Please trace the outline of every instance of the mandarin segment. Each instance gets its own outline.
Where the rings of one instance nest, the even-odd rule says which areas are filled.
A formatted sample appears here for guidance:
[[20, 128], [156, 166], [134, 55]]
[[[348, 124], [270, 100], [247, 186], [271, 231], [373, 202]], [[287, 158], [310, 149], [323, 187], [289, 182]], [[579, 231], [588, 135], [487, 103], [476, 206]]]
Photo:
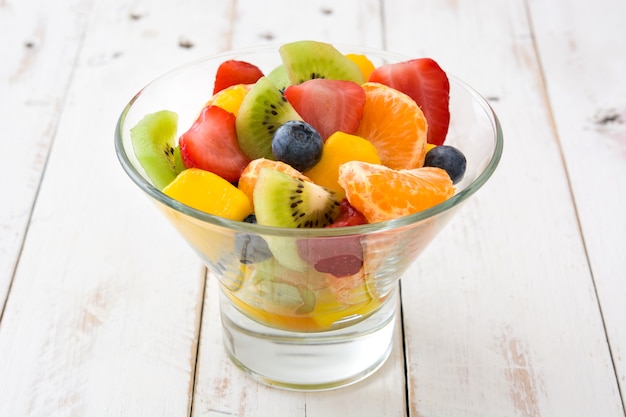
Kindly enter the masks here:
[[371, 302], [372, 298], [367, 288], [363, 271], [362, 269], [355, 274], [349, 276], [337, 277], [330, 275], [327, 276], [327, 285], [333, 295], [338, 302], [344, 305], [354, 305]]
[[352, 161], [342, 165], [339, 170], [339, 183], [344, 189], [350, 204], [362, 213], [370, 223], [380, 222], [416, 213], [425, 210], [450, 198], [454, 193], [455, 189], [447, 173], [439, 168], [427, 167], [410, 170], [394, 170], [385, 166], [356, 161]]
[[432, 58], [418, 58], [400, 62], [384, 64], [375, 69], [370, 76], [369, 81], [384, 84], [405, 93], [413, 99], [424, 113], [429, 125], [427, 142], [440, 145], [445, 143], [450, 121], [450, 111], [449, 107], [450, 85], [447, 75], [437, 63]]
[[423, 113], [415, 101], [405, 94], [394, 89], [378, 83], [368, 82], [362, 85], [366, 95], [366, 101], [360, 126], [355, 134], [368, 140], [376, 147], [382, 164], [393, 169], [411, 169], [421, 167], [424, 161], [428, 125]]
[[270, 168], [287, 174], [295, 178], [299, 178], [306, 181], [310, 179], [286, 163], [279, 161], [262, 158], [257, 158], [259, 159], [252, 160], [243, 170], [238, 183], [238, 188], [249, 197], [250, 201], [253, 202], [253, 192], [259, 173], [262, 168]]

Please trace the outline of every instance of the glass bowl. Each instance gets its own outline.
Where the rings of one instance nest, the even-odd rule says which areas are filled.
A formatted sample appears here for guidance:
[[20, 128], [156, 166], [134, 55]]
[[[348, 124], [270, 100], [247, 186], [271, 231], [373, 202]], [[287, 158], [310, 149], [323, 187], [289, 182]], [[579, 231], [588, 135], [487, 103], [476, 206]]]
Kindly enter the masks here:
[[[147, 114], [167, 109], [178, 114], [178, 137], [189, 128], [212, 93], [214, 76], [219, 65], [230, 58], [254, 63], [267, 74], [281, 63], [277, 45], [270, 45], [227, 52], [194, 61], [170, 71], [149, 84], [136, 94], [122, 111], [115, 132], [115, 148], [121, 165], [132, 181], [149, 197], [200, 257], [220, 285], [221, 313], [225, 348], [235, 364], [256, 379], [270, 385], [296, 390], [321, 390], [335, 388], [356, 382], [370, 375], [383, 364], [392, 349], [392, 336], [398, 304], [397, 283], [402, 275], [466, 200], [482, 187], [497, 167], [503, 147], [503, 135], [498, 119], [487, 101], [465, 83], [449, 74], [451, 119], [446, 144], [458, 147], [467, 157], [467, 169], [462, 181], [456, 184], [456, 194], [446, 201], [422, 212], [385, 222], [349, 227], [308, 229], [276, 228], [225, 219], [192, 208], [170, 198], [152, 184], [135, 157], [130, 138], [130, 129]], [[343, 277], [320, 271], [301, 258], [302, 251], [313, 251], [321, 247], [327, 248], [324, 256], [344, 256], [343, 261], [358, 263], [357, 272]], [[386, 63], [403, 61], [411, 58], [378, 50], [359, 47], [336, 46], [341, 52], [364, 54], [377, 66]], [[252, 261], [250, 254], [269, 250], [272, 256], [260, 262]]]

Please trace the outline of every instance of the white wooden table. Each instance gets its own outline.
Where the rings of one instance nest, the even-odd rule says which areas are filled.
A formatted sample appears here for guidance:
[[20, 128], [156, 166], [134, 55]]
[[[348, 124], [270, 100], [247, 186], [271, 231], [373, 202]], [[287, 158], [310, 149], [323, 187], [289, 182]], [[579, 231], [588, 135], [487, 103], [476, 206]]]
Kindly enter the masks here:
[[[416, 416], [625, 416], [626, 395], [626, 33], [625, 0], [457, 0], [215, 1], [185, 0], [0, 0], [0, 354], [0, 417], [43, 416]], [[374, 377], [348, 388], [322, 393], [296, 393], [267, 388], [246, 378], [226, 358], [222, 349], [214, 279], [205, 280], [206, 271], [194, 254], [124, 174], [113, 152], [113, 131], [120, 110], [139, 88], [166, 70], [193, 59], [226, 49], [306, 38], [384, 48], [410, 56], [429, 56], [486, 95], [501, 119], [505, 134], [505, 152], [496, 174], [431, 245], [402, 280], [403, 318], [391, 359]]]

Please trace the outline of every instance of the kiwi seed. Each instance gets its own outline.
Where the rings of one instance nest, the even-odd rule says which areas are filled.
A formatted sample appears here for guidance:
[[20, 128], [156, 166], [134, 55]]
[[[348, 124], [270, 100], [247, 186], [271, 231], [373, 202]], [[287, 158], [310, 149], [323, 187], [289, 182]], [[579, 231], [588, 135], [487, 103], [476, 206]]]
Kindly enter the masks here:
[[243, 153], [252, 160], [260, 158], [275, 159], [272, 152], [271, 145], [273, 135], [277, 128], [288, 120], [302, 120], [285, 98], [280, 90], [266, 77], [261, 77], [246, 95], [240, 107], [236, 121], [236, 128], [239, 145]]
[[263, 168], [259, 173], [253, 194], [254, 204], [258, 223], [270, 226], [300, 228], [320, 228], [325, 227], [333, 223], [339, 212], [339, 204], [334, 192], [318, 185], [289, 175], [272, 169]]

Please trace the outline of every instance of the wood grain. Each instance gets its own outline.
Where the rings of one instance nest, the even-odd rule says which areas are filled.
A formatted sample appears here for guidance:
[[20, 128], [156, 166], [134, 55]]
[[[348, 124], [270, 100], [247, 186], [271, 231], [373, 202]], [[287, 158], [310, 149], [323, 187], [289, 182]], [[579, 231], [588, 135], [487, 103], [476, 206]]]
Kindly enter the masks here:
[[[55, 137], [59, 119], [73, 71], [76, 57], [79, 52], [86, 22], [86, 13], [92, 1], [78, 0], [63, 0], [53, 4], [16, 1], [4, 3], [0, 12], [0, 34], [3, 62], [0, 66], [0, 123], [3, 127], [0, 143], [3, 151], [0, 155], [0, 187], [3, 191], [0, 201], [0, 311], [1, 315], [29, 224], [32, 209], [36, 199], [49, 151]], [[66, 9], [68, 13], [58, 14], [58, 8]]]
[[[151, 2], [138, 20], [136, 2], [100, 2], [83, 17], [89, 30], [85, 35], [63, 107], [59, 109], [58, 127], [54, 129], [54, 145], [49, 158], [0, 330], [0, 416], [189, 415], [205, 272], [195, 255], [123, 173], [113, 150], [113, 136], [116, 119], [131, 96], [153, 77], [179, 63], [218, 49], [217, 45], [205, 51], [180, 46], [178, 41], [186, 25], [176, 22], [177, 15], [208, 16], [207, 4], [165, 5], [170, 2]], [[230, 22], [220, 18], [218, 5], [211, 5], [212, 25], [202, 27], [206, 32], [198, 33], [198, 39], [217, 38]], [[49, 22], [73, 9], [67, 5], [46, 17]], [[45, 82], [53, 84], [57, 73], [51, 73]]]
[[626, 137], [626, 87], [623, 81], [624, 65], [617, 57], [626, 57], [626, 46], [622, 40], [626, 35], [621, 14], [612, 12], [624, 6], [622, 2], [605, 0], [595, 3], [585, 3], [575, 8], [567, 8], [564, 0], [547, 4], [537, 1], [529, 1], [529, 7], [537, 36], [538, 49], [544, 73], [555, 126], [569, 178], [592, 275], [600, 303], [615, 368], [622, 395], [622, 403], [626, 405], [626, 330], [623, 321], [626, 316], [626, 286], [623, 281], [626, 276], [626, 265], [623, 260], [626, 231]]
[[[623, 81], [626, 55], [623, 1], [457, 0], [269, 1], [67, 0], [0, 0], [0, 142], [6, 150], [0, 157], [0, 318], [0, 416], [325, 416], [626, 416], [625, 307], [623, 248], [626, 183], [626, 92]], [[278, 44], [303, 38], [384, 48], [412, 57], [429, 56], [486, 96], [502, 121], [506, 148], [496, 175], [461, 211], [402, 278], [403, 327], [396, 327], [393, 356], [375, 376], [351, 387], [324, 393], [298, 393], [269, 388], [250, 380], [227, 359], [222, 346], [216, 283], [195, 255], [121, 169], [113, 150], [114, 125], [126, 102], [149, 81], [175, 66], [218, 51], [270, 43]]]
[[[389, 49], [401, 49], [407, 37], [422, 40], [419, 49], [436, 54], [450, 72], [464, 74], [467, 81], [492, 100], [492, 104], [501, 119], [505, 136], [505, 153], [493, 179], [438, 238], [403, 280], [409, 374], [410, 413], [430, 416], [461, 415], [471, 416], [500, 415], [624, 415], [621, 403], [592, 280], [568, 186], [567, 173], [563, 165], [532, 32], [523, 2], [457, 2], [452, 9], [440, 2], [405, 2], [391, 3], [386, 10]], [[408, 26], [409, 15], [414, 19], [413, 31], [399, 31]], [[567, 377], [556, 370], [567, 369]], [[437, 19], [438, 12], [448, 20]]]

